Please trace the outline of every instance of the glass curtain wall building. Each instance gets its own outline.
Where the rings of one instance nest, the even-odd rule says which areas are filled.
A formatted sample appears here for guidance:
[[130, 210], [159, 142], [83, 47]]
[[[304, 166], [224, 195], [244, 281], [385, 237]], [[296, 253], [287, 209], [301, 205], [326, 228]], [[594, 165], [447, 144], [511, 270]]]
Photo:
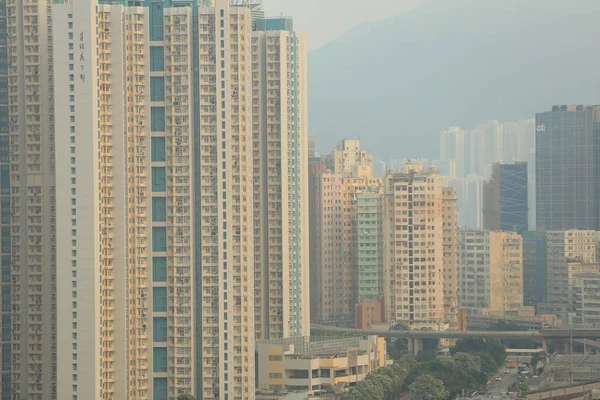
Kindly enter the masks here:
[[600, 210], [598, 206], [600, 185], [600, 108], [596, 106], [573, 105], [569, 106], [553, 106], [551, 111], [536, 114], [536, 230], [564, 230], [569, 229], [600, 230]]

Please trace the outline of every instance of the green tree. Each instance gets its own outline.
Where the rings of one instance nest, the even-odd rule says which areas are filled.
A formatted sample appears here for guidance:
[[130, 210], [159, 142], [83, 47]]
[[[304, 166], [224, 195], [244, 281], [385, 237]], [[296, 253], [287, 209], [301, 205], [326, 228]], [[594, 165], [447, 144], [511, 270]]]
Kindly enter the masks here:
[[513, 383], [508, 387], [508, 391], [514, 393], [518, 393], [520, 398], [526, 398], [526, 394], [529, 390], [528, 384], [524, 383]]
[[[404, 338], [387, 338], [387, 349], [389, 357], [393, 360], [397, 360], [401, 358], [408, 353], [408, 340]], [[399, 322], [389, 328], [390, 331], [405, 331], [409, 329], [408, 325], [404, 322]]]
[[410, 400], [444, 400], [449, 397], [449, 393], [446, 389], [443, 381], [430, 375], [422, 375], [415, 380], [408, 388], [407, 399]]
[[490, 339], [479, 337], [469, 337], [459, 340], [450, 350], [451, 354], [454, 354], [458, 352], [463, 352], [471, 354], [486, 353], [490, 355], [498, 367], [504, 363], [506, 356], [506, 350], [499, 340], [495, 339]]
[[533, 374], [537, 376], [537, 366], [540, 362], [544, 360], [546, 356], [545, 353], [541, 352], [543, 353], [534, 353], [531, 358], [530, 363], [531, 369]]

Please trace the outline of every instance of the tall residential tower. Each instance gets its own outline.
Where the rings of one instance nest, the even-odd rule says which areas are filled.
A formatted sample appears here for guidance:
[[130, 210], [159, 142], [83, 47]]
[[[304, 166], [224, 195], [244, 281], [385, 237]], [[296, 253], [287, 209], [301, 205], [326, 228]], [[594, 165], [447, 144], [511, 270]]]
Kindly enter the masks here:
[[252, 37], [252, 89], [254, 185], [254, 246], [256, 339], [279, 339], [294, 336], [308, 336], [310, 332], [309, 285], [308, 164], [307, 77], [305, 36], [293, 30], [292, 18], [257, 19]]
[[444, 249], [443, 236], [443, 196], [442, 179], [435, 167], [424, 172], [421, 164], [404, 164], [403, 173], [389, 173], [385, 178], [384, 248], [384, 270], [386, 275], [384, 288], [387, 320], [406, 321], [412, 325], [436, 327], [444, 322], [443, 253]]

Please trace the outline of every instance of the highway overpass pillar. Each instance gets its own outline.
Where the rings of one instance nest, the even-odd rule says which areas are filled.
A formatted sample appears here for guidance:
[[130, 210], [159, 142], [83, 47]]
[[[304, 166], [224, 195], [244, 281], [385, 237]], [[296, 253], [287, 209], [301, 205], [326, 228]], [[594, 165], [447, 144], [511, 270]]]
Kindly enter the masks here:
[[423, 343], [421, 339], [413, 338], [408, 338], [408, 349], [409, 353], [415, 356], [422, 350], [423, 344]]

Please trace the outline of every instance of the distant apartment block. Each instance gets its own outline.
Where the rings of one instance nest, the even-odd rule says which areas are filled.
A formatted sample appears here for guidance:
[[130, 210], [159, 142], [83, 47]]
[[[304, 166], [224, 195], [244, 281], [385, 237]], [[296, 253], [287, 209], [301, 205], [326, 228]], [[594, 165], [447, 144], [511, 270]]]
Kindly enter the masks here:
[[459, 233], [458, 260], [458, 281], [459, 303], [460, 307], [466, 310], [469, 315], [477, 315], [499, 317], [530, 317], [534, 315], [534, 307], [523, 307], [523, 290], [522, 239], [520, 235], [510, 232], [460, 229]]
[[454, 188], [457, 194], [457, 202], [458, 226], [470, 229], [481, 229], [483, 225], [483, 218], [482, 214], [483, 206], [483, 200], [482, 198], [484, 179], [480, 176], [472, 174], [464, 178], [444, 178], [444, 186]]
[[524, 305], [529, 306], [534, 306], [547, 300], [547, 258], [546, 233], [542, 231], [528, 231], [523, 233], [523, 278], [524, 300]]
[[[378, 273], [373, 277], [373, 263], [367, 249], [377, 252], [379, 245], [372, 247], [374, 236], [379, 233], [362, 228], [360, 242], [365, 245], [361, 249], [362, 278], [359, 282], [358, 270], [358, 257], [359, 251], [357, 233], [358, 195], [381, 192], [382, 179], [370, 178], [346, 178], [330, 171], [321, 174], [316, 191], [317, 202], [320, 206], [315, 221], [319, 230], [318, 235], [320, 252], [314, 272], [320, 275], [317, 279], [320, 285], [312, 291], [320, 306], [312, 318], [319, 321], [336, 320], [354, 320], [354, 307], [357, 301], [359, 283], [369, 294], [371, 288], [378, 287], [379, 283], [371, 283], [379, 280]], [[373, 222], [369, 208], [365, 206], [360, 213], [363, 221]], [[377, 223], [372, 227], [377, 230]], [[362, 207], [367, 203], [361, 201]]]
[[360, 148], [360, 140], [343, 139], [337, 147], [331, 154], [324, 157], [325, 162], [328, 168], [335, 173], [343, 175], [345, 177], [373, 177], [373, 155]]
[[547, 255], [547, 277], [548, 305], [546, 309], [546, 313], [560, 314], [560, 318], [567, 319], [566, 313], [573, 313], [575, 309], [575, 292], [574, 288], [577, 275], [593, 273], [600, 273], [596, 255], [596, 232], [590, 230], [586, 231], [580, 230], [569, 230], [565, 231], [550, 231], [546, 232]]
[[383, 186], [376, 186], [371, 190], [356, 194], [356, 209], [357, 213], [356, 217], [357, 273], [357, 302], [372, 301], [381, 299], [383, 290], [383, 278], [382, 274], [383, 250], [382, 242], [383, 238]]
[[536, 114], [536, 230], [566, 230], [570, 229], [591, 230], [600, 230], [600, 210], [598, 206], [600, 199], [600, 108], [596, 106], [578, 105], [553, 106], [551, 111]]
[[457, 317], [458, 313], [457, 270], [457, 266], [458, 256], [457, 252], [458, 238], [457, 213], [457, 198], [455, 189], [451, 188], [443, 188], [442, 204], [443, 204], [442, 214], [443, 222], [443, 281], [444, 307], [445, 321], [450, 324], [450, 329], [456, 329], [458, 325]]
[[574, 285], [575, 299], [575, 322], [584, 326], [599, 328], [600, 326], [600, 274], [581, 274], [576, 277]]
[[438, 326], [444, 322], [443, 253], [443, 194], [442, 179], [435, 167], [424, 171], [420, 163], [404, 164], [404, 172], [387, 174], [385, 180], [384, 251], [384, 270], [386, 274], [384, 282], [386, 317], [388, 321], [403, 321], [415, 326]]
[[360, 149], [358, 140], [344, 140], [338, 149], [331, 154], [320, 158], [314, 157], [309, 160], [309, 165], [311, 208], [310, 226], [311, 232], [311, 320], [328, 321], [332, 320], [353, 322], [355, 304], [360, 300], [377, 300], [381, 295], [381, 281], [382, 249], [381, 245], [382, 225], [382, 204], [383, 182], [381, 178], [372, 178], [372, 156]]
[[530, 150], [535, 147], [535, 134], [534, 119], [510, 123], [501, 123], [497, 121], [490, 121], [486, 124], [482, 124], [471, 130], [463, 130], [459, 127], [451, 127], [440, 133], [440, 158], [437, 162], [441, 169], [441, 174], [454, 178], [464, 178], [473, 173], [486, 179], [489, 178], [492, 164], [496, 162], [505, 163], [511, 163], [517, 161], [526, 161]]
[[515, 231], [520, 234], [528, 230], [528, 192], [527, 163], [523, 162], [518, 162], [514, 164], [505, 164], [495, 163], [492, 167], [492, 173], [490, 179], [483, 184], [483, 228], [489, 230]]

